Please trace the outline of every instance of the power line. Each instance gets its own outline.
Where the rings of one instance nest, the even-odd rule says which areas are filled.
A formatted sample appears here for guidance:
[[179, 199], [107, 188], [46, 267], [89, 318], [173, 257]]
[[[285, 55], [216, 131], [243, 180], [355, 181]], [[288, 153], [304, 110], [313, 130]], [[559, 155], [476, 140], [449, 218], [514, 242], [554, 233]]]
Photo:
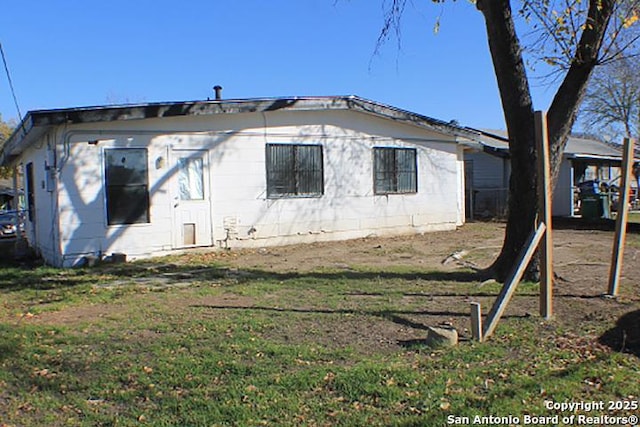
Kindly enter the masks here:
[[0, 54], [2, 57], [4, 67], [9, 85], [17, 112], [18, 112], [18, 116], [20, 123], [22, 120], [22, 114], [18, 102], [13, 84], [10, 74], [4, 51], [0, 42]]

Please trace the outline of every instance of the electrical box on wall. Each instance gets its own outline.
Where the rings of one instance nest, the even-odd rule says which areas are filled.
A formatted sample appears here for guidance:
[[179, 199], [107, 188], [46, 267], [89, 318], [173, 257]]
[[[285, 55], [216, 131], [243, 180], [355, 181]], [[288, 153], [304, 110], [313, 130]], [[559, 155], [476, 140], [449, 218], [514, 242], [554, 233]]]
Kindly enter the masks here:
[[53, 192], [55, 188], [56, 171], [55, 166], [55, 152], [51, 149], [47, 149], [47, 159], [44, 164], [45, 174], [45, 186], [47, 192]]
[[55, 169], [52, 165], [51, 167], [45, 160], [45, 167], [44, 165], [45, 173], [45, 179], [43, 187], [45, 188], [47, 192], [53, 192], [55, 187]]

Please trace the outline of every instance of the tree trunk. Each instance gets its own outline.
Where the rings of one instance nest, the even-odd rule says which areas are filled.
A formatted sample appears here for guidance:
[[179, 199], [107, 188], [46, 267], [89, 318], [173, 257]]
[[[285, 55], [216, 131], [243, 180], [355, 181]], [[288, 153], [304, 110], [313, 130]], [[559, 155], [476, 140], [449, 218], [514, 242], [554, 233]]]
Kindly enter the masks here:
[[478, 8], [484, 15], [489, 45], [502, 103], [509, 139], [509, 148], [512, 174], [510, 175], [506, 232], [501, 252], [487, 272], [502, 282], [511, 270], [534, 225], [537, 204], [536, 189], [534, 114], [531, 96], [520, 44], [515, 31], [509, 0], [478, 0], [476, 4]]
[[[489, 45], [502, 103], [508, 133], [511, 164], [506, 232], [501, 253], [486, 271], [500, 281], [504, 281], [514, 266], [516, 260], [535, 224], [537, 209], [537, 194], [536, 190], [537, 174], [533, 106], [520, 44], [516, 34], [509, 0], [477, 0], [476, 6], [484, 15]], [[588, 12], [587, 23], [576, 48], [576, 52], [569, 69], [555, 96], [548, 113], [548, 123], [552, 188], [554, 188], [567, 139], [576, 118], [578, 108], [584, 96], [589, 78], [598, 61], [598, 55], [614, 6], [614, 0], [591, 0]], [[539, 260], [535, 256], [527, 271], [526, 279], [537, 280]]]

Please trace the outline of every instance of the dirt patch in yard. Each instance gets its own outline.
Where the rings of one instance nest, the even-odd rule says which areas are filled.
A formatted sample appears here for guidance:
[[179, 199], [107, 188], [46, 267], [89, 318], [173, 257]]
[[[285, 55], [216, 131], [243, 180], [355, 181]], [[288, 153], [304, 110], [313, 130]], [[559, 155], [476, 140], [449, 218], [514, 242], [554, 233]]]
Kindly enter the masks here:
[[[186, 288], [175, 291], [170, 298], [149, 293], [134, 294], [129, 297], [147, 306], [150, 300], [169, 302], [174, 312], [190, 312], [213, 313], [228, 310], [254, 310], [271, 311], [275, 314], [293, 312], [301, 315], [298, 322], [278, 325], [269, 332], [273, 338], [285, 341], [313, 341], [329, 346], [351, 346], [362, 351], [392, 351], [425, 338], [428, 326], [447, 323], [456, 327], [463, 339], [469, 338], [469, 302], [480, 301], [485, 315], [495, 300], [497, 286], [481, 283], [467, 266], [487, 267], [500, 251], [505, 225], [497, 223], [470, 223], [455, 231], [389, 238], [374, 237], [343, 242], [320, 243], [251, 250], [224, 251], [198, 250], [171, 259], [169, 263], [177, 268], [187, 265], [215, 262], [224, 266], [221, 280], [250, 280], [255, 277], [319, 276], [326, 272], [326, 280], [339, 276], [378, 280], [383, 286], [386, 277], [401, 276], [417, 282], [418, 290], [401, 295], [411, 310], [360, 309], [357, 301], [380, 298], [375, 292], [345, 292], [343, 305], [336, 307], [320, 307], [316, 302], [307, 304], [290, 301], [276, 293], [273, 298], [259, 299], [222, 290], [219, 295], [198, 296]], [[554, 230], [554, 265], [558, 278], [554, 291], [554, 324], [565, 325], [588, 324], [587, 330], [598, 336], [608, 329], [620, 327], [619, 319], [636, 318], [640, 305], [640, 235], [628, 235], [619, 298], [609, 299], [602, 296], [606, 291], [613, 238], [613, 231], [564, 229]], [[29, 321], [41, 323], [68, 325], [111, 316], [126, 316], [132, 305], [125, 306], [115, 303], [73, 307], [59, 311], [40, 314]], [[538, 317], [538, 299], [533, 286], [530, 293], [515, 296], [505, 313], [506, 317]], [[617, 350], [623, 347], [624, 334], [610, 333], [603, 342]], [[316, 317], [304, 318], [305, 313], [328, 315], [321, 321]], [[451, 254], [458, 254], [461, 259], [442, 264]], [[456, 291], [456, 282], [468, 285], [463, 293]], [[181, 284], [189, 283], [189, 274], [182, 274]], [[198, 284], [199, 277], [197, 268], [191, 279]]]

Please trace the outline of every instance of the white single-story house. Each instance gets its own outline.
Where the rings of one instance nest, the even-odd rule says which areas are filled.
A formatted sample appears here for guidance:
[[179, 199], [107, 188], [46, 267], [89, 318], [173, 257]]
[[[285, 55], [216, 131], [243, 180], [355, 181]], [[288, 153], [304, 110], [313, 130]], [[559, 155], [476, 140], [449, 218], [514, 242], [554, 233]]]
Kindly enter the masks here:
[[195, 247], [259, 247], [283, 244], [455, 229], [464, 222], [464, 142], [477, 136], [474, 132], [455, 125], [354, 96], [302, 97], [159, 103], [30, 111], [0, 151], [0, 165], [13, 165], [23, 178], [26, 203], [26, 237], [31, 247], [51, 265], [68, 267], [113, 254], [125, 254], [129, 260]]
[[[469, 144], [473, 149], [465, 152], [465, 170], [467, 201], [467, 217], [491, 215], [503, 216], [506, 211], [509, 179], [511, 172], [506, 131], [490, 130], [482, 132], [479, 143]], [[578, 211], [577, 186], [583, 182], [593, 180], [608, 182], [619, 185], [622, 156], [621, 148], [614, 145], [593, 139], [575, 136], [570, 136], [565, 148], [553, 197], [552, 212], [554, 216], [574, 216]]]

